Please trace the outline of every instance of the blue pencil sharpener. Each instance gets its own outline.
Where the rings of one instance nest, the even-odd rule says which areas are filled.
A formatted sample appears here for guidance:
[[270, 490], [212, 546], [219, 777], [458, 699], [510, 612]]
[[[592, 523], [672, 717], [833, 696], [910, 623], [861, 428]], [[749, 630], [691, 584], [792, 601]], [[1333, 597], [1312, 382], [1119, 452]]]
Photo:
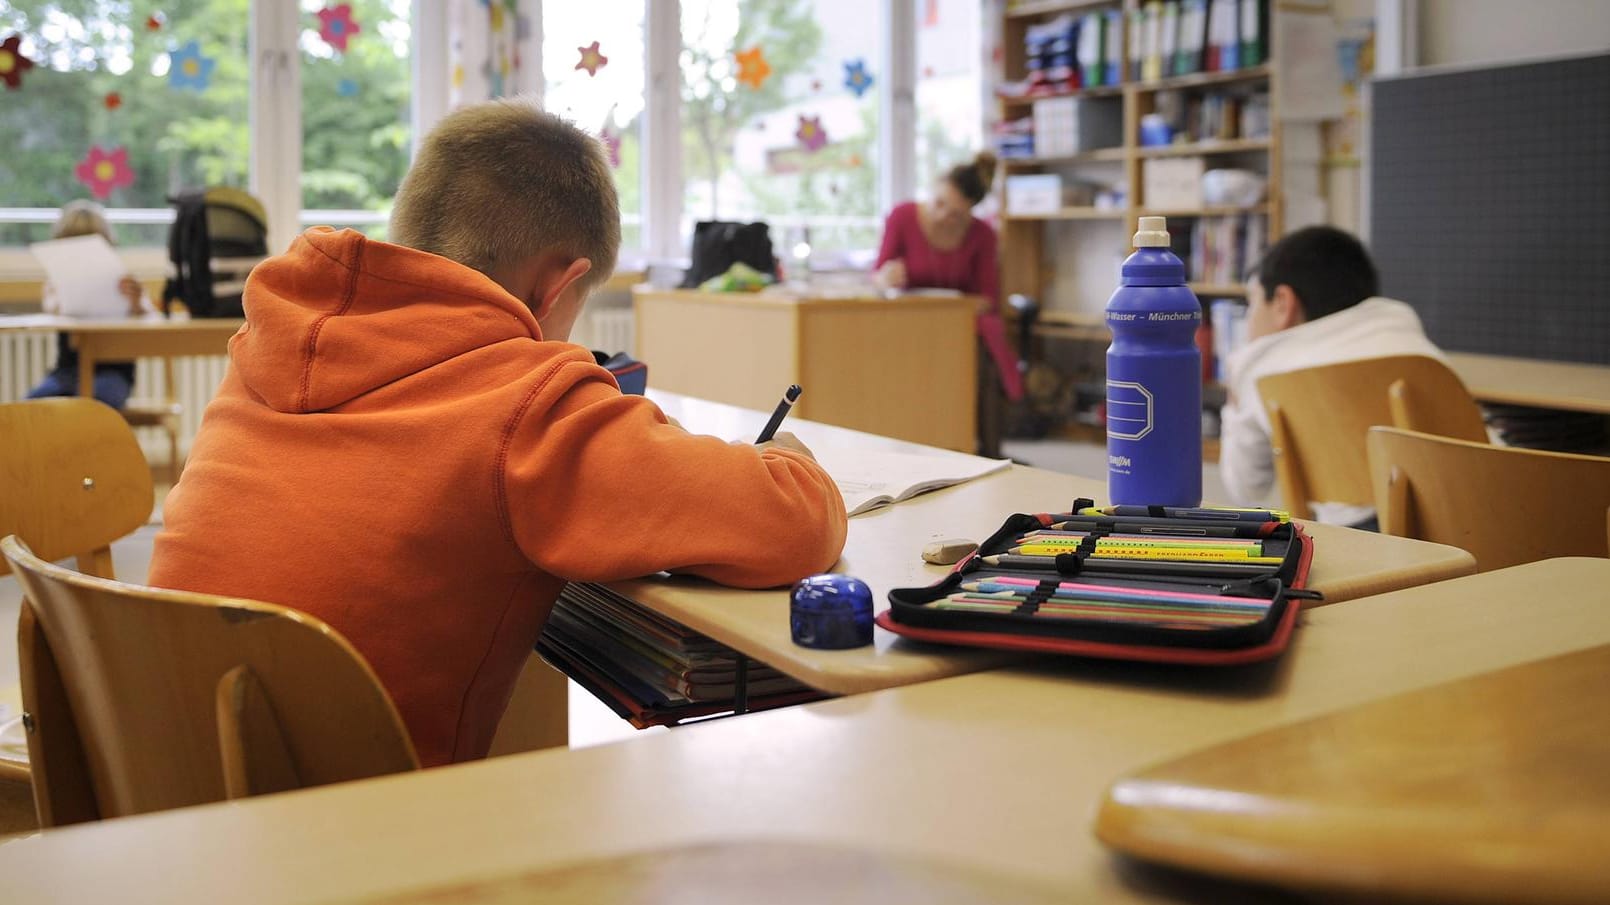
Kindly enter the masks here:
[[871, 590], [862, 580], [848, 576], [836, 574], [822, 574], [803, 579], [794, 585], [791, 594], [790, 620], [793, 641], [800, 646], [819, 649], [846, 649], [870, 645], [873, 641], [873, 611]]

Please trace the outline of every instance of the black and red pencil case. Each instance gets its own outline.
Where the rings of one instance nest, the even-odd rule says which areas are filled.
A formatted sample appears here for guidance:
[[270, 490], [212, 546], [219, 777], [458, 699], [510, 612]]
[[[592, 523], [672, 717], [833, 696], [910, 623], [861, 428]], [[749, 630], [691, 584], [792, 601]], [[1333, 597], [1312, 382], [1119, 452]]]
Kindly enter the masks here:
[[[889, 593], [890, 608], [879, 615], [876, 623], [890, 632], [925, 642], [1115, 659], [1202, 665], [1232, 665], [1278, 657], [1289, 645], [1303, 601], [1321, 598], [1305, 586], [1313, 556], [1313, 541], [1296, 522], [1268, 522], [1253, 527], [1240, 520], [1074, 515], [1094, 505], [1081, 498], [1065, 513], [1015, 514], [939, 583], [927, 587], [895, 589]], [[1260, 562], [1244, 564], [1182, 559], [1129, 560], [1096, 553], [1100, 540], [1135, 530], [1138, 523], [1149, 537], [1178, 542], [1214, 533], [1256, 537], [1261, 545]], [[1100, 595], [1118, 602], [1133, 594], [1136, 607], [1146, 608], [1145, 600], [1181, 598], [1231, 598], [1223, 606], [1257, 614], [1222, 625], [1179, 625], [1124, 609], [1121, 618], [1106, 612], [1079, 616], [1076, 602], [1062, 603], [1085, 594], [1077, 588], [1101, 588]], [[1087, 535], [1076, 550], [1037, 561], [1032, 569], [986, 563], [985, 558], [1008, 553], [1026, 534], [1061, 524]], [[982, 611], [956, 608], [951, 596], [969, 594], [963, 587], [993, 587], [1005, 582], [1025, 591], [1013, 604]], [[1104, 604], [1113, 610], [1130, 604]]]

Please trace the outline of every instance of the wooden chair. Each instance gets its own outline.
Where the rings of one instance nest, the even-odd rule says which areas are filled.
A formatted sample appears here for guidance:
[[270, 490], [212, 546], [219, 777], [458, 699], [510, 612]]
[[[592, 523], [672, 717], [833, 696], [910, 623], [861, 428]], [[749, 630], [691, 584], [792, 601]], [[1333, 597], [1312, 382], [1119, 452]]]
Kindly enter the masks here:
[[1554, 557], [1607, 555], [1607, 508], [1610, 504], [1610, 458], [1503, 447], [1378, 426], [1369, 431], [1367, 447], [1381, 529], [1385, 533], [1455, 546], [1470, 551], [1483, 571]]
[[128, 401], [121, 413], [130, 427], [157, 427], [166, 434], [169, 449], [168, 470], [168, 484], [177, 483], [183, 466], [180, 450], [181, 418], [184, 409], [178, 399], [173, 360], [165, 356], [162, 360], [163, 378], [163, 393], [157, 398], [139, 398]]
[[419, 763], [400, 717], [369, 666], [345, 639], [321, 621], [287, 608], [253, 601], [141, 587], [81, 574], [43, 561], [14, 536], [0, 540], [0, 552], [15, 570], [26, 594], [19, 624], [19, 653], [36, 805], [41, 825], [50, 827], [415, 770]]
[[1406, 418], [1420, 430], [1483, 443], [1487, 436], [1480, 409], [1455, 373], [1439, 360], [1422, 356], [1398, 356], [1362, 360], [1267, 376], [1258, 381], [1259, 394], [1269, 416], [1277, 476], [1285, 507], [1297, 518], [1313, 518], [1313, 500], [1370, 506], [1374, 497], [1364, 447], [1365, 432], [1373, 426], [1399, 424], [1394, 417]]
[[[109, 579], [114, 577], [109, 544], [145, 524], [154, 506], [151, 472], [131, 428], [116, 411], [92, 399], [62, 397], [0, 404], [0, 471], [0, 535], [17, 534], [44, 558], [53, 561], [76, 555], [80, 571]], [[0, 575], [7, 570], [0, 561]]]

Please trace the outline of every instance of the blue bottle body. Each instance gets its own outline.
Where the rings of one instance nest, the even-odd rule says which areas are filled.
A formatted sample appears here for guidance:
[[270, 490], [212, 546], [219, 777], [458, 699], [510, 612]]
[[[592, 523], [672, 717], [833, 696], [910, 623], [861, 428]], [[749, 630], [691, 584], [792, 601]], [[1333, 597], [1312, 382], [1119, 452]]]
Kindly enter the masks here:
[[1114, 338], [1107, 354], [1107, 438], [1110, 503], [1121, 505], [1199, 506], [1202, 494], [1201, 355], [1194, 339], [1201, 320], [1200, 302], [1185, 284], [1183, 263], [1165, 247], [1145, 247], [1137, 249], [1122, 265], [1121, 283], [1106, 305], [1106, 320]]

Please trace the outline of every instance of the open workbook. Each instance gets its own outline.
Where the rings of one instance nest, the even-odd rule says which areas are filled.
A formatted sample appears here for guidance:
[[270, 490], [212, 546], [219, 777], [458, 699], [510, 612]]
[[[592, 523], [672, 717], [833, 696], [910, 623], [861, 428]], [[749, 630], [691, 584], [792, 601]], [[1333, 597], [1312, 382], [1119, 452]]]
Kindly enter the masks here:
[[856, 449], [814, 448], [814, 452], [818, 461], [836, 482], [843, 496], [848, 514], [852, 516], [906, 500], [923, 493], [967, 482], [1007, 468], [1012, 462], [959, 454], [930, 455], [888, 452], [873, 452]]

